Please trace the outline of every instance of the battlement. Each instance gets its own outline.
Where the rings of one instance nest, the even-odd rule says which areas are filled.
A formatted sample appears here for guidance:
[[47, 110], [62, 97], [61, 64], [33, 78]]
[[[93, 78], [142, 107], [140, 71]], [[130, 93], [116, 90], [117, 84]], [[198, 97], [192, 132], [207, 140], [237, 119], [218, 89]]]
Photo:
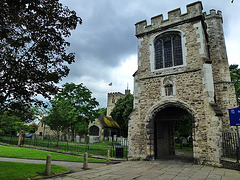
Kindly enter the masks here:
[[107, 96], [113, 96], [111, 95], [118, 96], [125, 96], [120, 92], [112, 92], [107, 94], [109, 95]]
[[215, 18], [223, 20], [222, 19], [222, 13], [219, 9], [216, 13], [216, 10], [212, 9], [211, 8], [210, 12], [211, 13], [206, 15], [206, 12], [204, 15], [206, 19]]
[[146, 20], [139, 22], [135, 24], [136, 28], [136, 35], [139, 35], [143, 33], [146, 33], [155, 29], [170, 25], [171, 24], [176, 23], [192, 18], [203, 15], [202, 11], [203, 9], [201, 1], [198, 1], [187, 5], [186, 7], [187, 9], [187, 13], [183, 14], [181, 14], [181, 9], [179, 8], [173, 10], [168, 12], [168, 19], [164, 20], [162, 14], [156, 16], [151, 18], [151, 24], [149, 25], [147, 25], [147, 21]]

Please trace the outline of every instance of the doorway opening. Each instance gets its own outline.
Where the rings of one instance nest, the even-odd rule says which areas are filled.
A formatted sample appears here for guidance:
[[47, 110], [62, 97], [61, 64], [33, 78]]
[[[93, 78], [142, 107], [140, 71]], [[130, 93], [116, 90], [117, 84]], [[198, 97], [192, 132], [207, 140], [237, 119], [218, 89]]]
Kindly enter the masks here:
[[193, 161], [193, 121], [193, 116], [186, 110], [180, 107], [170, 106], [160, 110], [156, 115], [154, 119], [154, 149], [155, 159], [180, 159], [189, 161]]

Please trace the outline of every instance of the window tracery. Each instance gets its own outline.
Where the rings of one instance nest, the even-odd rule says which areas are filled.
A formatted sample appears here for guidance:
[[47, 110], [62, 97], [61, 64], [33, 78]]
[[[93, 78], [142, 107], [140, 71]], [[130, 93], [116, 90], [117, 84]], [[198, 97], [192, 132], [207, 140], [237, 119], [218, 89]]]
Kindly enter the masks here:
[[154, 45], [155, 51], [155, 69], [160, 69], [167, 68], [175, 66], [183, 65], [182, 48], [182, 42], [180, 34], [177, 32], [173, 32], [169, 33], [165, 33], [156, 38]]

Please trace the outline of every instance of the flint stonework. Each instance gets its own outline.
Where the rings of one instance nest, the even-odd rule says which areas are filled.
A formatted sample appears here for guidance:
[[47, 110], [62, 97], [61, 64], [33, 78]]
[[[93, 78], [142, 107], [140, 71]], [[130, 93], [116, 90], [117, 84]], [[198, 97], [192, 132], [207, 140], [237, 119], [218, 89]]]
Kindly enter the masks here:
[[[134, 75], [134, 109], [130, 116], [128, 133], [129, 145], [128, 159], [153, 159], [157, 157], [174, 154], [173, 135], [173, 131], [174, 121], [170, 122], [163, 118], [167, 109], [176, 109], [177, 113], [190, 115], [192, 120], [193, 156], [196, 162], [200, 164], [220, 165], [220, 159], [222, 155], [222, 133], [232, 131], [228, 118], [228, 109], [236, 107], [236, 100], [234, 87], [231, 81], [225, 43], [222, 22], [223, 24], [221, 11], [210, 10], [210, 14], [203, 12], [202, 3], [200, 1], [187, 5], [187, 13], [182, 14], [180, 9], [173, 10], [168, 13], [168, 19], [164, 20], [162, 15], [151, 18], [151, 24], [148, 26], [146, 21], [142, 21], [136, 24], [136, 36], [138, 39], [138, 69]], [[182, 59], [182, 65], [156, 69], [156, 63], [155, 43], [158, 38], [170, 33], [175, 33], [181, 37]]]

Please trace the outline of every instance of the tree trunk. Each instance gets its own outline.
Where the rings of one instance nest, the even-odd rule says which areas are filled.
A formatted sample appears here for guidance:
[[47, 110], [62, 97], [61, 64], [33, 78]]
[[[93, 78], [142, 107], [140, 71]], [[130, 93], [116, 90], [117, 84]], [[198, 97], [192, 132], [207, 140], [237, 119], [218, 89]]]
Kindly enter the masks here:
[[74, 141], [74, 128], [75, 127], [71, 126], [71, 141]]

